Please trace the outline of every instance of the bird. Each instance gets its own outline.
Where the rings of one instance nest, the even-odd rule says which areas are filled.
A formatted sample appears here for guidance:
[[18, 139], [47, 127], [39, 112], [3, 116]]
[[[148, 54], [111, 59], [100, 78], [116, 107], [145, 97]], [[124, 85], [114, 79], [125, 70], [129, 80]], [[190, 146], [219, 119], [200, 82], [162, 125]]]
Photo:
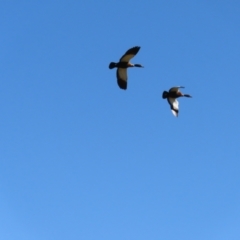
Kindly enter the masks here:
[[117, 68], [116, 74], [117, 76], [117, 82], [120, 89], [126, 90], [127, 88], [127, 79], [128, 81], [127, 72], [127, 68], [130, 67], [138, 67], [142, 68], [144, 67], [140, 64], [134, 64], [130, 63], [130, 60], [137, 54], [140, 49], [139, 45], [134, 47], [127, 50], [126, 53], [120, 58], [119, 62], [115, 63], [116, 62], [111, 62], [109, 65], [109, 69]]
[[178, 117], [179, 109], [179, 101], [178, 103], [177, 98], [182, 97], [186, 97], [191, 98], [193, 97], [188, 94], [184, 94], [179, 91], [180, 88], [185, 88], [182, 86], [176, 86], [178, 87], [174, 87], [170, 88], [168, 92], [167, 91], [163, 91], [162, 96], [163, 99], [165, 99], [167, 98], [169, 104], [172, 112], [175, 117]]

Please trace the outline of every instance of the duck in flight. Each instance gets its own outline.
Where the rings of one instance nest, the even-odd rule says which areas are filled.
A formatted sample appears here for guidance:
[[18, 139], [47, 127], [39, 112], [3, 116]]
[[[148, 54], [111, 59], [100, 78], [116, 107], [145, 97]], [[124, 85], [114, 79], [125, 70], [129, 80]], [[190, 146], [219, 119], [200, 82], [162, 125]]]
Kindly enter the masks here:
[[128, 50], [120, 59], [118, 63], [112, 62], [109, 65], [109, 69], [112, 69], [116, 67], [117, 69], [116, 76], [117, 74], [117, 81], [118, 85], [121, 89], [126, 90], [127, 88], [127, 68], [130, 67], [144, 67], [140, 64], [133, 64], [129, 62], [138, 52], [140, 49], [139, 45]]
[[173, 87], [167, 92], [168, 91], [164, 91], [162, 94], [162, 98], [165, 99], [167, 98], [168, 102], [170, 105], [171, 110], [174, 116], [178, 117], [179, 107], [179, 101], [178, 103], [177, 98], [182, 97], [189, 97], [189, 98], [193, 97], [188, 94], [184, 94], [179, 91], [180, 88], [185, 88], [181, 86], [177, 86], [179, 87]]

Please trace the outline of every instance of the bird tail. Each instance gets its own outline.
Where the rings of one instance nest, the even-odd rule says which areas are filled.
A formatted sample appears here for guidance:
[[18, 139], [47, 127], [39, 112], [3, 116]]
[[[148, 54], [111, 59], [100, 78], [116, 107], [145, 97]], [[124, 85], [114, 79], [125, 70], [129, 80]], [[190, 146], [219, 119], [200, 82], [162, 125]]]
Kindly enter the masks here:
[[168, 97], [168, 92], [166, 91], [165, 90], [162, 94], [162, 98], [165, 99]]
[[112, 69], [116, 67], [116, 63], [112, 62], [109, 64], [109, 69]]

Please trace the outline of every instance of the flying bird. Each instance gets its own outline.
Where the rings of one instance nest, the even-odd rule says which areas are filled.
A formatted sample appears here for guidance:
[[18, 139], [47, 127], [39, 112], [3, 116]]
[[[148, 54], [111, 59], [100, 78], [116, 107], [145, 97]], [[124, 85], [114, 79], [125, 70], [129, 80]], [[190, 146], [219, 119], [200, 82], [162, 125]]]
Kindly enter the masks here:
[[128, 81], [127, 72], [127, 68], [130, 67], [144, 67], [140, 64], [134, 64], [130, 63], [130, 60], [137, 54], [140, 49], [139, 45], [128, 50], [120, 59], [118, 63], [112, 62], [109, 65], [109, 69], [117, 68], [116, 74], [117, 76], [117, 81], [118, 85], [121, 89], [126, 90], [127, 88], [127, 79]]
[[177, 117], [179, 112], [179, 101], [178, 103], [177, 98], [182, 97], [189, 97], [189, 98], [193, 97], [188, 94], [184, 94], [179, 91], [180, 88], [185, 88], [181, 86], [177, 86], [179, 87], [173, 87], [167, 92], [168, 91], [164, 91], [162, 94], [162, 98], [165, 99], [167, 98], [168, 102], [170, 105], [171, 110], [173, 114], [173, 115]]

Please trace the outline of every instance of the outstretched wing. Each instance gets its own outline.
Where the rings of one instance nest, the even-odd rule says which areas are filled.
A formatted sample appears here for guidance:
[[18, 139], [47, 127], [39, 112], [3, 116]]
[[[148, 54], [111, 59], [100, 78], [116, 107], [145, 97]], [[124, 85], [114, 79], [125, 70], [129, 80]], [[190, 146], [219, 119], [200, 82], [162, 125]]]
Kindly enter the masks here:
[[118, 86], [122, 89], [126, 90], [127, 88], [127, 69], [125, 68], [118, 68], [117, 71], [117, 80]]
[[171, 87], [173, 88], [169, 89], [169, 92], [178, 92], [179, 88], [185, 88], [182, 86], [178, 86], [176, 87]]
[[179, 108], [179, 101], [178, 103], [177, 99], [173, 98], [168, 98], [168, 100], [167, 98], [168, 102], [170, 105], [171, 110], [174, 116], [177, 117], [178, 116]]
[[140, 48], [141, 47], [138, 46], [134, 47], [130, 49], [120, 58], [120, 62], [129, 62], [129, 60], [135, 56], [138, 52], [140, 49]]

